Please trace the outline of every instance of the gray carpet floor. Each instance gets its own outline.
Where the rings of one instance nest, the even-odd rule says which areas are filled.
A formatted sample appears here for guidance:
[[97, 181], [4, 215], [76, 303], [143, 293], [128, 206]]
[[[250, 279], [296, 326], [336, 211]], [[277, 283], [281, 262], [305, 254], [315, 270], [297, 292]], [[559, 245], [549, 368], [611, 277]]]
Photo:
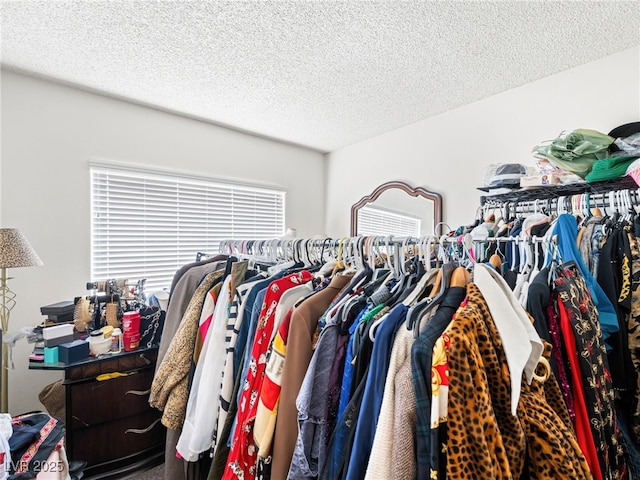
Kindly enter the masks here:
[[123, 480], [128, 480], [132, 479], [141, 480], [164, 480], [164, 463], [149, 470], [142, 472], [138, 472], [129, 476], [123, 478]]

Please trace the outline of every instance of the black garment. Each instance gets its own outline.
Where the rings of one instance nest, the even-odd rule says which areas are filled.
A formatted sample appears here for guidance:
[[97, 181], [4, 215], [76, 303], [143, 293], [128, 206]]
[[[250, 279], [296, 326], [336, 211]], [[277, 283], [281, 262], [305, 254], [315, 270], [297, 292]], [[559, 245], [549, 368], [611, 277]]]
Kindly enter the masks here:
[[600, 253], [597, 280], [614, 307], [618, 320], [619, 331], [614, 333], [607, 339], [607, 343], [611, 348], [607, 353], [614, 387], [623, 404], [629, 407], [626, 411], [631, 411], [636, 387], [636, 374], [630, 355], [628, 341], [627, 319], [631, 309], [632, 256], [626, 230], [617, 226], [612, 229]]
[[211, 467], [212, 461], [211, 457], [206, 454], [202, 454], [199, 459], [195, 462], [185, 462], [186, 468], [186, 480], [206, 480]]
[[366, 323], [359, 324], [354, 335], [357, 335], [358, 340], [354, 339], [354, 356], [355, 362], [353, 372], [350, 394], [349, 398], [353, 398], [359, 385], [366, 377], [373, 350], [373, 342], [370, 338], [369, 333], [373, 320]]
[[626, 411], [623, 411], [617, 406], [617, 417], [622, 439], [622, 445], [624, 449], [626, 462], [628, 469], [630, 480], [640, 479], [640, 446], [633, 438], [633, 433], [631, 429], [631, 423], [627, 419], [628, 416]]
[[590, 421], [591, 431], [604, 480], [616, 480], [623, 477], [626, 467], [624, 461], [620, 434], [617, 423], [613, 396], [613, 388], [605, 346], [596, 308], [583, 276], [575, 263], [558, 267], [554, 284], [561, 310], [561, 317], [565, 312], [574, 335], [587, 410]]
[[[365, 388], [366, 380], [366, 374], [368, 370], [368, 363], [363, 378], [358, 384], [343, 414], [338, 421], [335, 429], [329, 441], [327, 451], [329, 455], [318, 478], [324, 479], [325, 478], [339, 480], [344, 480], [347, 474], [349, 462], [353, 445], [358, 417], [359, 415]], [[342, 438], [342, 442], [343, 448], [336, 450], [334, 444], [339, 436]], [[337, 464], [336, 471], [333, 470], [333, 463]]]
[[549, 268], [544, 268], [534, 277], [529, 286], [527, 300], [526, 309], [534, 319], [534, 326], [539, 336], [543, 339], [551, 343], [551, 339], [546, 313], [546, 309], [549, 303], [551, 292], [548, 282], [549, 278]]
[[517, 281], [517, 274], [514, 270], [508, 269], [504, 271], [502, 275], [510, 289], [513, 291], [515, 288]]

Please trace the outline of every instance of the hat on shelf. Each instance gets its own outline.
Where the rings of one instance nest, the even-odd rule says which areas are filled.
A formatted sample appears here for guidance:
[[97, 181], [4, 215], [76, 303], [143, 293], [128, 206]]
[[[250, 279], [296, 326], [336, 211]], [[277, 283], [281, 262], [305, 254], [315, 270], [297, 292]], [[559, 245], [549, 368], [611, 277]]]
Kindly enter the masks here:
[[640, 122], [632, 122], [616, 127], [608, 134], [616, 139], [614, 141], [609, 147], [610, 156], [619, 155], [635, 155], [640, 156]]
[[511, 164], [502, 164], [489, 166], [485, 174], [484, 181], [484, 186], [478, 188], [483, 191], [489, 192], [493, 192], [496, 190], [512, 190], [520, 188], [520, 179], [527, 175], [527, 170], [524, 165], [516, 163]]
[[611, 137], [616, 138], [625, 138], [635, 133], [640, 133], [640, 122], [632, 122], [630, 123], [624, 124], [614, 128], [607, 134]]

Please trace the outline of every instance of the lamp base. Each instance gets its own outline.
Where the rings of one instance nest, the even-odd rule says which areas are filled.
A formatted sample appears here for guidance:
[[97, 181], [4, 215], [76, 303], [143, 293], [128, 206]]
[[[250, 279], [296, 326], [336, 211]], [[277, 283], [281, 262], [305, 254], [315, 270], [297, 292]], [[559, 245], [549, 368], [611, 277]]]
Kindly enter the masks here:
[[7, 269], [3, 266], [0, 270], [0, 348], [2, 360], [0, 375], [0, 413], [8, 413], [8, 370], [9, 366], [8, 355], [8, 350], [2, 340], [2, 335], [8, 331], [9, 327], [9, 320], [10, 314], [16, 303], [15, 298], [15, 293], [8, 288], [7, 281]]
[[0, 413], [9, 413], [8, 408], [8, 368], [9, 364], [8, 359], [8, 350], [2, 342], [3, 331], [0, 329], [0, 347], [2, 362], [0, 366], [1, 367], [0, 378]]

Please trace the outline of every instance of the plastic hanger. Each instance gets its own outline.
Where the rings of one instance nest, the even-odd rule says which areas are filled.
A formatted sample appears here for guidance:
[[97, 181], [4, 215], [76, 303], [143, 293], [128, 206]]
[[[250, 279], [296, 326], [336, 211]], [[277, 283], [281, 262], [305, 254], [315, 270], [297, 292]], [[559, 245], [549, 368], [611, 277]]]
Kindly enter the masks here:
[[450, 282], [453, 272], [459, 265], [454, 262], [447, 262], [438, 271], [430, 296], [422, 300], [409, 309], [407, 313], [407, 318], [405, 322], [408, 329], [413, 330], [415, 339], [419, 334], [419, 329], [420, 319], [432, 308], [439, 304], [443, 299]]
[[418, 338], [420, 333], [421, 319], [430, 311], [435, 308], [441, 303], [450, 287], [465, 287], [471, 281], [471, 276], [468, 270], [462, 266], [457, 266], [453, 262], [449, 264], [449, 268], [445, 269], [446, 265], [442, 267], [444, 269], [441, 286], [438, 292], [435, 296], [429, 298], [417, 305], [410, 312], [412, 315], [410, 320], [414, 338]]
[[624, 197], [624, 201], [626, 212], [625, 217], [625, 221], [629, 222], [632, 221], [634, 216], [635, 212], [631, 198], [630, 192], [628, 190], [624, 190], [622, 193], [623, 199]]
[[409, 307], [415, 304], [426, 292], [429, 286], [434, 279], [435, 275], [441, 274], [440, 270], [431, 269], [433, 270], [428, 271], [420, 277], [420, 279], [413, 289], [409, 296], [404, 299], [403, 304]]
[[495, 253], [489, 258], [489, 263], [495, 268], [497, 272], [501, 273], [502, 271], [502, 259], [499, 254]]
[[422, 275], [409, 296], [403, 301], [403, 305], [410, 306], [415, 304], [426, 291], [435, 274], [440, 271], [430, 268], [430, 258], [431, 254], [429, 245], [433, 237], [429, 237], [426, 239], [427, 245], [422, 249], [422, 253], [426, 256], [422, 256], [421, 262], [426, 272]]
[[466, 287], [470, 283], [471, 279], [471, 275], [469, 271], [465, 267], [459, 266], [452, 272], [449, 287]]

